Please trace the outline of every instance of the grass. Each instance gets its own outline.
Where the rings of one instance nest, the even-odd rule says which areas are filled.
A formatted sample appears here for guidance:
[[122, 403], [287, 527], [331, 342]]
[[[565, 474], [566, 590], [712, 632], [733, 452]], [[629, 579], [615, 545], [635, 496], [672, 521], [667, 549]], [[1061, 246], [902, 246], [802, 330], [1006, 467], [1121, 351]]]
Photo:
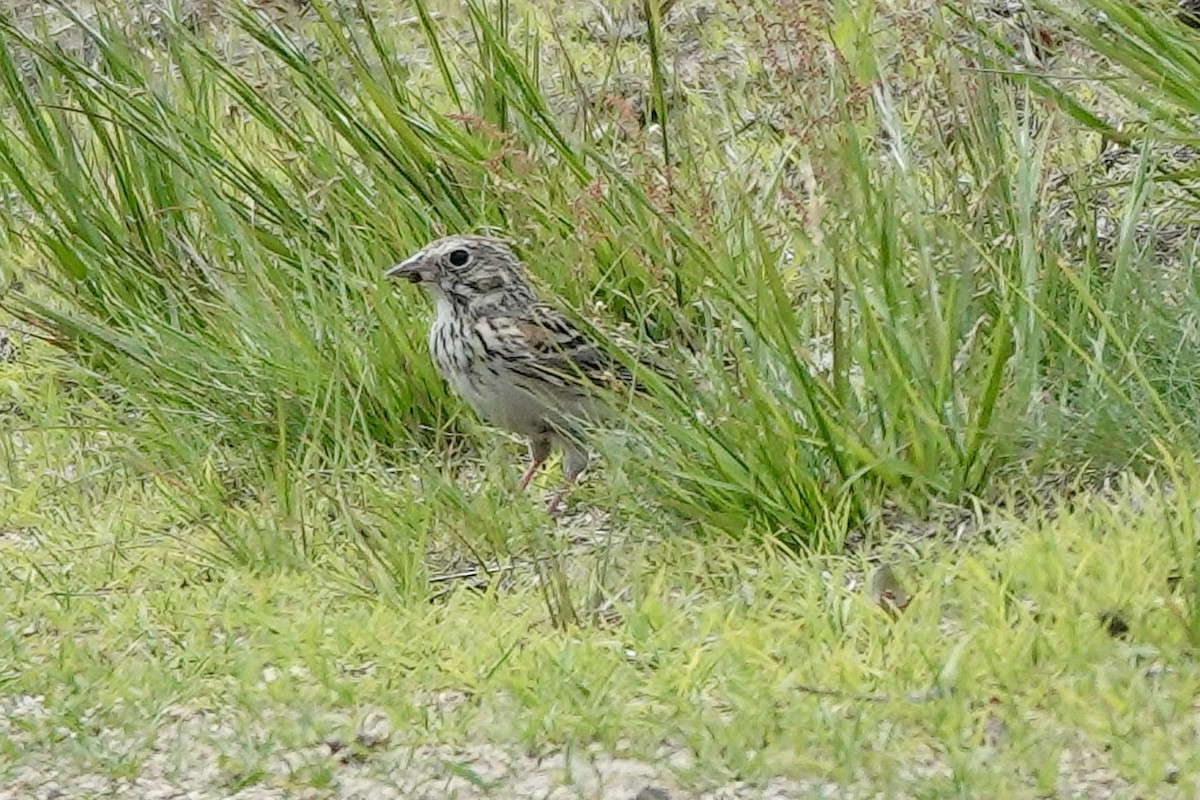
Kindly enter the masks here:
[[[232, 793], [241, 782], [293, 788], [349, 781], [344, 764], [323, 743], [338, 742], [357, 752], [367, 774], [398, 791], [440, 787], [456, 773], [420, 747], [440, 744], [472, 770], [519, 768], [524, 754], [570, 753], [594, 743], [607, 753], [654, 763], [665, 747], [688, 755], [660, 768], [656, 780], [695, 786], [796, 776], [928, 797], [991, 790], [1018, 797], [1036, 791], [1067, 795], [1077, 779], [1070, 758], [1091, 758], [1130, 791], [1162, 791], [1168, 770], [1196, 774], [1187, 708], [1200, 680], [1190, 657], [1195, 642], [1171, 586], [1178, 555], [1194, 538], [1180, 507], [1135, 481], [1050, 519], [998, 520], [994, 543], [949, 550], [936, 538], [895, 560], [914, 601], [895, 622], [845, 579], [863, 568], [855, 557], [831, 556], [798, 561], [780, 551], [680, 536], [647, 542], [624, 530], [609, 536], [622, 587], [609, 622], [556, 631], [528, 572], [477, 591], [458, 581], [433, 602], [370, 596], [329, 556], [316, 556], [310, 569], [254, 571], [187, 557], [199, 527], [181, 524], [170, 484], [121, 480], [120, 443], [81, 445], [82, 433], [62, 430], [70, 412], [62, 409], [40, 418], [28, 445], [52, 463], [75, 463], [75, 475], [62, 476], [29, 459], [22, 503], [6, 501], [4, 601], [12, 613], [2, 641], [10, 785], [21, 787], [21, 767], [52, 762], [60, 783], [90, 772], [115, 783], [145, 773], [184, 785], [199, 770]], [[374, 712], [390, 720], [393, 739], [385, 746], [356, 744], [362, 719]], [[1106, 632], [1105, 613], [1119, 614], [1131, 631], [1118, 639]], [[601, 557], [581, 552], [572, 568], [595, 577]], [[847, 698], [810, 694], [806, 686], [851, 693]], [[996, 718], [1007, 727], [995, 743], [987, 738]], [[492, 742], [505, 756], [479, 754], [480, 742]], [[406, 756], [418, 762], [410, 774], [396, 766]], [[883, 702], [855, 699], [857, 694], [890, 696]]]
[[[921, 796], [1157, 796], [1195, 786], [1192, 651], [1200, 631], [1194, 521], [1197, 302], [1187, 240], [1191, 173], [1170, 163], [1165, 145], [1188, 143], [1189, 82], [1146, 80], [1190, 68], [1188, 40], [1150, 24], [1155, 10], [1111, 9], [1105, 30], [1072, 7], [1046, 7], [1020, 35], [1055, 41], [1092, 72], [1077, 82], [1027, 63], [1003, 23], [871, 6], [644, 6], [644, 39], [605, 41], [582, 33], [583, 6], [551, 18], [532, 4], [417, 4], [410, 8], [325, 6], [281, 23], [239, 7], [198, 21], [132, 28], [115, 15], [85, 19], [92, 57], [47, 45], [49, 32], [0, 17], [4, 306], [29, 334], [0, 375], [7, 396], [0, 514], [5, 780], [22, 797], [54, 780], [80, 796], [172, 784], [223, 797], [256, 787], [348, 797], [370, 785], [398, 796], [546, 796], [561, 782], [570, 796], [634, 796], [642, 785], [800, 795], [826, 780], [850, 793]], [[487, 227], [509, 235], [541, 285], [632, 355], [651, 351], [668, 374], [594, 442], [605, 456], [559, 524], [544, 517], [539, 495], [514, 492], [522, 446], [478, 424], [439, 383], [424, 348], [427, 307], [417, 294], [380, 285], [379, 271], [436, 233]], [[879, 562], [892, 563], [914, 600], [894, 619], [863, 588]], [[1097, 160], [1105, 137], [1128, 143], [1128, 170], [1114, 178]], [[1096, 475], [1120, 476], [1098, 493]]]

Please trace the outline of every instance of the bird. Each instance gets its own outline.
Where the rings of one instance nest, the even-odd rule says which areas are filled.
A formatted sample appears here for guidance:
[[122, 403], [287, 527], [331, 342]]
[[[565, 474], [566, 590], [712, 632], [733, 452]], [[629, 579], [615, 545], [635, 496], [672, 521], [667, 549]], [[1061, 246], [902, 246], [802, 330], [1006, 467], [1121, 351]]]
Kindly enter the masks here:
[[607, 414], [601, 390], [633, 385], [632, 373], [589, 339], [574, 323], [540, 297], [528, 279], [525, 267], [504, 239], [479, 235], [453, 235], [439, 238], [384, 272], [385, 278], [420, 284], [434, 301], [434, 317], [427, 336], [432, 360], [443, 379], [485, 422], [528, 439], [530, 463], [517, 484], [523, 492], [556, 446], [562, 450], [563, 482], [546, 507], [551, 516], [558, 513], [566, 493], [588, 466], [590, 460], [582, 428]]

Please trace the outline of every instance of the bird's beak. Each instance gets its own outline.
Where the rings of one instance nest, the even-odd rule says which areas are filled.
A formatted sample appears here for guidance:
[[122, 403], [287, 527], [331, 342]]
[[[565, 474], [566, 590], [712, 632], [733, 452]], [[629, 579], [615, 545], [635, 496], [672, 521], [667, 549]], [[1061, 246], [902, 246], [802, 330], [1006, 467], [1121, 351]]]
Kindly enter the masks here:
[[432, 283], [437, 275], [424, 263], [424, 259], [418, 255], [407, 259], [386, 270], [383, 276], [388, 279], [405, 279], [412, 283]]

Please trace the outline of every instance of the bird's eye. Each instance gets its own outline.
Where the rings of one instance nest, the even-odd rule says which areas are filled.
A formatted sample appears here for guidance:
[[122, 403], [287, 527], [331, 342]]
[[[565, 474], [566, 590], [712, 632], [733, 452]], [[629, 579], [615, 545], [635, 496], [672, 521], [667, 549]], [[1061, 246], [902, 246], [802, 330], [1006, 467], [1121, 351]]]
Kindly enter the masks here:
[[468, 251], [464, 249], [457, 249], [452, 251], [451, 251], [448, 257], [451, 264], [457, 267], [461, 267], [467, 264], [470, 259], [470, 255]]

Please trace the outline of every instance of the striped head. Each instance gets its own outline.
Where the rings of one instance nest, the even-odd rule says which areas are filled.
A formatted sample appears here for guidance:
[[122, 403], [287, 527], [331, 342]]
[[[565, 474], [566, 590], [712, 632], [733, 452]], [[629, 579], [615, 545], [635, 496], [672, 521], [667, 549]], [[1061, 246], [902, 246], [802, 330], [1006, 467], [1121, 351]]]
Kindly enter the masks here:
[[523, 266], [504, 241], [490, 237], [471, 235], [454, 235], [435, 240], [412, 256], [384, 272], [385, 278], [402, 279], [425, 286], [439, 304], [445, 303], [456, 313], [483, 315], [511, 312], [536, 302], [536, 297], [525, 276]]

